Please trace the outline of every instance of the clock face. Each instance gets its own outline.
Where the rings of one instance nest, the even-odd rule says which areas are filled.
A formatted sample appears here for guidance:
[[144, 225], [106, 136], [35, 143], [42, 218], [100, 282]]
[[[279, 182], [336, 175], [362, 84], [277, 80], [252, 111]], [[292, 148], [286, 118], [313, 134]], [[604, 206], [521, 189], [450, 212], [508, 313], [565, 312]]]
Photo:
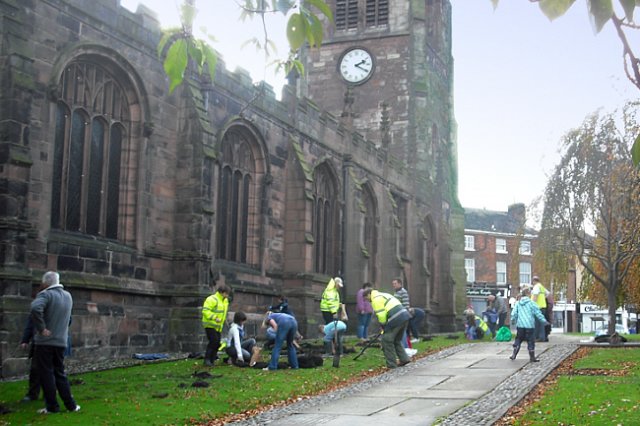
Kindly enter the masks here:
[[365, 82], [373, 74], [374, 68], [373, 58], [369, 52], [360, 48], [356, 48], [347, 51], [342, 57], [339, 63], [339, 71], [341, 75], [348, 83], [355, 84], [360, 84]]

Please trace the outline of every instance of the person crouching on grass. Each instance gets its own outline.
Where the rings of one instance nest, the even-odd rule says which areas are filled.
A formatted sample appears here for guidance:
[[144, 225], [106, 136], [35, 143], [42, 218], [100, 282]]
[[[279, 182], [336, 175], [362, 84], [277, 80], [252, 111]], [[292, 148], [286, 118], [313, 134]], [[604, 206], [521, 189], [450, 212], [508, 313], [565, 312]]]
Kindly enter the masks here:
[[225, 350], [226, 353], [229, 357], [232, 364], [242, 366], [245, 361], [249, 361], [252, 355], [256, 342], [255, 338], [249, 338], [245, 339], [245, 335], [244, 324], [247, 319], [247, 315], [243, 312], [239, 311], [234, 313], [233, 322], [229, 329], [227, 340], [228, 344]]
[[374, 312], [384, 332], [381, 339], [382, 347], [386, 362], [387, 368], [394, 368], [408, 364], [411, 360], [407, 354], [402, 344], [402, 339], [410, 318], [410, 314], [402, 305], [400, 301], [390, 294], [381, 292], [368, 288], [362, 293], [365, 299], [370, 301]]

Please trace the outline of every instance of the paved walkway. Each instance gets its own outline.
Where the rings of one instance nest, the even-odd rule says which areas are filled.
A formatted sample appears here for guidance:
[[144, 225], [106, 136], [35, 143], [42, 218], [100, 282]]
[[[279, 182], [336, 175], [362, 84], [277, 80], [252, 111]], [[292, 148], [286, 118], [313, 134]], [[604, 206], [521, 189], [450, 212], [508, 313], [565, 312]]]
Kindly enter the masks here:
[[389, 371], [380, 376], [338, 391], [332, 394], [320, 396], [261, 414], [248, 421], [232, 423], [237, 426], [275, 424], [282, 426], [324, 425], [329, 426], [384, 426], [445, 425], [449, 426], [474, 425], [491, 425], [526, 394], [563, 360], [577, 349], [580, 337], [552, 333], [549, 343], [537, 343], [536, 352], [540, 359], [539, 363], [529, 363], [525, 342], [515, 362], [508, 358], [512, 351], [511, 342], [471, 343], [449, 348], [419, 360], [404, 367]]

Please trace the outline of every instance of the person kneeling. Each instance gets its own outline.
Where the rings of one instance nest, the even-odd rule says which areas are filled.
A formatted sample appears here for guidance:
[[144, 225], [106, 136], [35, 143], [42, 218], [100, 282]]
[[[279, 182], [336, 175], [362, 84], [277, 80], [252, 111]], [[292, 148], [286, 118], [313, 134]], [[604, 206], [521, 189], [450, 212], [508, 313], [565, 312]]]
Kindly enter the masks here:
[[250, 360], [256, 345], [256, 340], [253, 338], [244, 339], [245, 335], [244, 324], [248, 318], [244, 312], [236, 312], [234, 315], [233, 322], [229, 329], [228, 336], [228, 344], [225, 350], [226, 353], [230, 358], [231, 363], [235, 365], [243, 365], [245, 361]]

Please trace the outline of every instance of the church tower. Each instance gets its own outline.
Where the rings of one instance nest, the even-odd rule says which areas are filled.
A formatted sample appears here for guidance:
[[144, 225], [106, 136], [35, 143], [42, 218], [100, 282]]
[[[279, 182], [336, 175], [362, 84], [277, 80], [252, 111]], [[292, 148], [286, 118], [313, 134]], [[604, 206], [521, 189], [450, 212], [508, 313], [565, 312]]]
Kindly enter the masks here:
[[[453, 113], [453, 59], [451, 53], [451, 6], [448, 0], [327, 0], [334, 14], [334, 25], [326, 25], [324, 42], [319, 49], [311, 49], [306, 52], [303, 92], [321, 107], [342, 118], [368, 139], [374, 141], [416, 174], [442, 186], [441, 190], [454, 197], [457, 192], [456, 185], [455, 123]], [[418, 188], [423, 197], [428, 197], [428, 188]]]
[[[382, 269], [393, 269], [399, 264], [413, 299], [423, 300], [435, 323], [455, 322], [450, 313], [464, 309], [464, 278], [462, 245], [463, 211], [457, 198], [457, 154], [453, 105], [453, 59], [452, 55], [451, 6], [449, 0], [326, 0], [334, 15], [333, 26], [325, 22], [325, 37], [321, 47], [305, 50], [302, 59], [305, 66], [305, 78], [300, 79], [300, 94], [308, 97], [321, 108], [338, 117], [346, 128], [355, 130], [377, 146], [384, 159], [383, 185], [390, 196], [380, 195], [378, 201], [382, 204], [391, 198], [388, 212], [380, 211], [378, 220], [382, 246], [390, 244], [399, 247], [393, 263], [381, 258]], [[402, 235], [393, 242], [393, 232], [386, 230], [395, 226], [403, 227], [408, 243], [404, 243]], [[381, 277], [380, 286], [388, 286], [387, 277]], [[394, 181], [393, 176], [404, 176], [402, 182]], [[393, 217], [391, 224], [386, 221], [385, 214]], [[348, 154], [350, 147], [346, 144], [343, 151]], [[418, 243], [411, 238], [418, 234]], [[365, 180], [366, 171], [360, 177]]]

